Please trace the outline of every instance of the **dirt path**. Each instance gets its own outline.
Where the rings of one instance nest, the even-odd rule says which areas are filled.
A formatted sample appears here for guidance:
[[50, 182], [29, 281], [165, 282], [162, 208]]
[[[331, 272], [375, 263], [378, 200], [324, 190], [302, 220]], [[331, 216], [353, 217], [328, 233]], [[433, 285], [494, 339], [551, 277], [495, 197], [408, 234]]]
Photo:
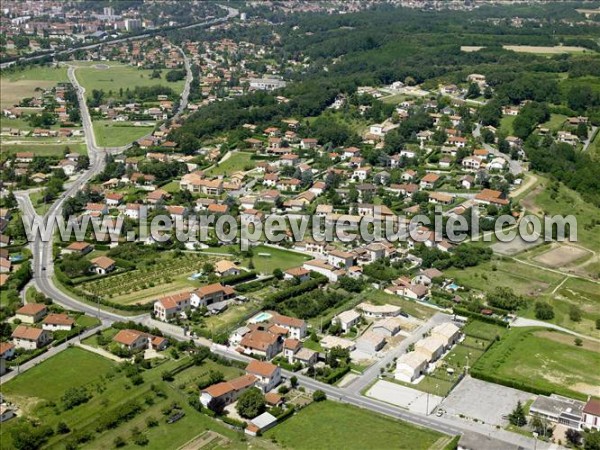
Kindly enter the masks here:
[[530, 189], [536, 184], [537, 184], [539, 180], [537, 176], [533, 174], [530, 173], [525, 176], [526, 180], [524, 183], [515, 190], [508, 195], [512, 198], [513, 198], [517, 197], [523, 193], [527, 192]]

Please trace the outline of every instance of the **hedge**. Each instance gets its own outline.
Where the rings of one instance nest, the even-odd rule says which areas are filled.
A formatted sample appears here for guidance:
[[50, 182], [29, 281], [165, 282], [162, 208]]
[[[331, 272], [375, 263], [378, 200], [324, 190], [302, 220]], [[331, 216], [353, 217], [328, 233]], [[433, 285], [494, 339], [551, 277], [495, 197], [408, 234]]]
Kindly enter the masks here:
[[265, 304], [269, 304], [278, 303], [282, 301], [290, 298], [295, 297], [313, 290], [317, 288], [321, 285], [326, 284], [328, 280], [324, 276], [320, 276], [304, 282], [303, 282], [298, 285], [285, 289], [279, 291], [266, 297], [265, 300]]
[[465, 316], [484, 322], [501, 326], [505, 328], [508, 328], [508, 323], [500, 319], [493, 317], [488, 316], [481, 314], [462, 308], [454, 306], [453, 310], [454, 314], [459, 315]]
[[223, 422], [234, 427], [244, 429], [247, 427], [247, 423], [227, 416], [222, 416], [221, 418]]
[[344, 376], [351, 370], [350, 366], [347, 366], [340, 368], [335, 371], [331, 373], [326, 377], [322, 378], [323, 382], [327, 383], [328, 384], [333, 384], [339, 380]]
[[248, 280], [256, 278], [257, 274], [253, 271], [249, 272], [242, 272], [239, 274], [221, 278], [220, 283], [224, 285], [234, 285], [242, 282]]

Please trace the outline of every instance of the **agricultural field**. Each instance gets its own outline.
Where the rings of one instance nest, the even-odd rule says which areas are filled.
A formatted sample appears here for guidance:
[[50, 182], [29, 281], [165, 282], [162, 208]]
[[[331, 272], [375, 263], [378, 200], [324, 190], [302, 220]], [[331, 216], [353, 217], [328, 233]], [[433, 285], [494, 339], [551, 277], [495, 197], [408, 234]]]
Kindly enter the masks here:
[[445, 442], [448, 438], [436, 432], [427, 430], [349, 405], [344, 405], [328, 401], [324, 401], [307, 406], [294, 416], [265, 433], [264, 437], [280, 447], [293, 448], [297, 450], [323, 448], [363, 449], [368, 448], [389, 448], [392, 442], [395, 448], [413, 449], [442, 448], [441, 442]]
[[127, 145], [152, 132], [155, 126], [134, 126], [134, 125], [121, 122], [116, 122], [105, 120], [94, 122], [94, 131], [96, 140], [96, 144], [100, 147], [117, 147]]
[[77, 63], [79, 67], [76, 71], [76, 75], [79, 82], [86, 90], [87, 97], [91, 96], [92, 89], [103, 90], [107, 93], [112, 92], [114, 96], [118, 95], [120, 89], [134, 88], [135, 86], [144, 87], [160, 85], [167, 86], [171, 88], [178, 93], [182, 91], [185, 83], [183, 80], [175, 82], [167, 82], [164, 78], [156, 79], [151, 78], [152, 70], [145, 69], [141, 69], [131, 66], [113, 62], [104, 62], [91, 65], [82, 66]]
[[[597, 387], [600, 383], [600, 373], [588, 369], [592, 367], [600, 367], [600, 350], [597, 345], [577, 346], [573, 337], [559, 332], [551, 331], [542, 331], [538, 328], [514, 328], [499, 341], [495, 343], [478, 361], [473, 368], [473, 373], [478, 372], [486, 376], [496, 377], [497, 381], [541, 389], [572, 397], [585, 399], [587, 395], [597, 395]], [[553, 339], [548, 338], [550, 332]]]
[[200, 271], [206, 262], [215, 262], [216, 258], [192, 253], [188, 253], [178, 256], [172, 253], [162, 254], [153, 264], [145, 264], [134, 270], [128, 272], [90, 281], [77, 285], [77, 290], [83, 293], [98, 295], [113, 302], [125, 305], [149, 303], [165, 295], [193, 289], [200, 286], [200, 282], [188, 280], [189, 276]]
[[[35, 417], [42, 426], [48, 426], [55, 430], [59, 422], [64, 422], [71, 431], [65, 434], [54, 433], [44, 447], [51, 448], [63, 448], [66, 441], [85, 438], [93, 440], [85, 444], [94, 448], [113, 448], [115, 439], [118, 435], [124, 440], [126, 449], [140, 448], [134, 444], [132, 435], [136, 429], [149, 440], [144, 448], [153, 449], [175, 448], [210, 430], [224, 437], [230, 444], [227, 448], [246, 448], [240, 441], [238, 434], [205, 415], [199, 413], [188, 405], [188, 395], [198, 396], [197, 382], [205, 378], [211, 370], [218, 370], [228, 377], [237, 375], [240, 370], [219, 365], [211, 361], [205, 361], [201, 366], [193, 366], [177, 374], [172, 382], [163, 381], [161, 375], [165, 370], [171, 370], [185, 363], [187, 359], [160, 361], [156, 367], [141, 372], [143, 383], [134, 385], [121, 366], [101, 356], [76, 348], [70, 348], [2, 386], [3, 395], [19, 406], [27, 417]], [[140, 410], [128, 420], [124, 420], [113, 429], [97, 431], [98, 424], [108, 415], [114, 415], [131, 402], [136, 402]], [[64, 408], [62, 397], [69, 388], [86, 388], [91, 397], [87, 402], [69, 409]], [[19, 428], [19, 420], [11, 420], [2, 426], [0, 433], [0, 448], [5, 449], [13, 448], [11, 431]], [[175, 403], [186, 415], [174, 424], [167, 424], [166, 420]], [[156, 419], [157, 425], [149, 426], [149, 418]], [[44, 383], [36, 381], [43, 379]]]
[[256, 163], [251, 158], [252, 154], [245, 152], [239, 152], [231, 152], [229, 157], [225, 161], [216, 164], [209, 170], [206, 172], [211, 176], [217, 176], [222, 175], [227, 176], [239, 171], [247, 171], [256, 167]]
[[503, 48], [507, 50], [522, 53], [530, 53], [540, 55], [552, 55], [569, 53], [573, 54], [590, 53], [595, 53], [591, 50], [583, 47], [575, 46], [539, 46], [517, 45], [504, 45]]
[[60, 82], [68, 82], [67, 71], [66, 67], [51, 67], [35, 66], [30, 68], [19, 70], [2, 71], [2, 75], [0, 78], [0, 91], [2, 95], [0, 99], [0, 104], [2, 108], [9, 107], [20, 102], [24, 98], [31, 97], [34, 95], [36, 88], [48, 89]]

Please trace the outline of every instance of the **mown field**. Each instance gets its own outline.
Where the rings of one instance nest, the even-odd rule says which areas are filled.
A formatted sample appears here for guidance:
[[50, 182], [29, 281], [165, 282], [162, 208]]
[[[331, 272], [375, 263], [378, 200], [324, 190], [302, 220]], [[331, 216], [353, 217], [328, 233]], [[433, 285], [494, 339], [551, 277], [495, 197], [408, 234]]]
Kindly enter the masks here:
[[94, 122], [94, 129], [97, 145], [101, 147], [117, 147], [127, 145], [152, 132], [154, 128], [153, 126], [133, 126], [132, 124], [128, 125], [125, 123], [102, 120]]
[[[228, 378], [239, 375], [240, 370], [219, 365], [211, 361], [205, 361], [201, 366], [194, 366], [177, 374], [172, 382], [163, 381], [161, 375], [164, 370], [171, 370], [187, 360], [181, 359], [177, 361], [168, 359], [151, 369], [142, 371], [143, 384], [134, 385], [117, 363], [82, 349], [72, 348], [64, 351], [2, 386], [2, 392], [4, 396], [21, 407], [25, 416], [39, 420], [40, 425], [49, 426], [55, 430], [59, 422], [64, 422], [71, 431], [63, 435], [55, 433], [44, 447], [62, 449], [66, 442], [83, 437], [91, 439], [83, 445], [89, 448], [114, 448], [114, 439], [119, 436], [125, 441], [125, 449], [141, 448], [134, 444], [132, 434], [136, 429], [149, 440], [143, 448], [161, 450], [167, 448], [176, 448], [208, 430], [217, 432], [230, 443], [228, 448], [245, 448], [238, 434], [188, 406], [188, 395], [198, 395], [197, 382], [206, 379], [210, 370], [218, 370]], [[134, 417], [119, 424], [116, 428], [99, 432], [95, 430], [104, 417], [116, 414], [120, 408], [134, 400], [142, 408]], [[87, 402], [65, 411], [61, 398], [67, 389], [86, 387], [92, 396]], [[19, 428], [19, 420], [14, 419], [3, 424], [0, 430], [0, 449], [13, 449], [12, 430]], [[167, 417], [164, 413], [177, 404], [186, 415], [175, 424], [166, 424]], [[148, 418], [155, 418], [159, 425], [149, 426], [147, 422]]]
[[[103, 90], [108, 94], [110, 90], [116, 97], [121, 89], [126, 90], [127, 88], [132, 89], [137, 86], [142, 87], [161, 85], [170, 87], [177, 93], [181, 92], [185, 83], [183, 80], [175, 82], [167, 82], [164, 78], [166, 71], [163, 71], [163, 77], [158, 79], [151, 79], [152, 70], [138, 68], [109, 61], [108, 61], [77, 68], [76, 75], [79, 82], [86, 90], [86, 95], [90, 98], [92, 89]], [[107, 68], [97, 68], [97, 65], [104, 66], [110, 66]]]
[[212, 167], [208, 172], [211, 176], [227, 175], [231, 175], [236, 172], [241, 171], [246, 171], [252, 168], [256, 167], [256, 163], [251, 158], [252, 154], [245, 152], [232, 152], [229, 158], [223, 162]]
[[365, 410], [353, 406], [340, 404], [328, 401], [314, 403], [305, 408], [288, 420], [265, 433], [265, 438], [271, 440], [276, 446], [298, 450], [307, 449], [338, 449], [395, 448], [415, 450], [433, 448], [443, 448], [442, 443], [450, 439], [438, 433], [414, 426]]
[[[595, 346], [577, 346], [572, 336], [557, 332], [545, 332], [537, 328], [514, 328], [492, 346], [477, 362], [473, 368], [473, 375], [479, 372], [488, 377], [495, 377], [497, 382], [515, 383], [517, 387], [529, 386], [535, 389], [540, 389], [573, 397], [584, 398], [589, 394], [597, 395], [600, 382], [600, 373], [589, 368], [600, 367], [600, 349]], [[539, 333], [552, 333], [557, 339], [549, 339]]]
[[55, 86], [58, 82], [68, 82], [67, 69], [63, 67], [56, 68], [52, 67], [35, 66], [21, 70], [17, 70], [3, 71], [0, 80], [0, 90], [2, 94], [0, 97], [0, 105], [4, 108], [19, 103], [21, 99], [34, 96], [36, 88], [46, 89]]
[[3, 154], [11, 155], [18, 152], [29, 151], [33, 152], [36, 156], [51, 157], [63, 157], [66, 148], [68, 147], [69, 151], [79, 153], [80, 155], [87, 154], [87, 145], [80, 143], [73, 144], [73, 143], [66, 142], [63, 144], [28, 144], [18, 145], [12, 144], [0, 145], [1, 150]]

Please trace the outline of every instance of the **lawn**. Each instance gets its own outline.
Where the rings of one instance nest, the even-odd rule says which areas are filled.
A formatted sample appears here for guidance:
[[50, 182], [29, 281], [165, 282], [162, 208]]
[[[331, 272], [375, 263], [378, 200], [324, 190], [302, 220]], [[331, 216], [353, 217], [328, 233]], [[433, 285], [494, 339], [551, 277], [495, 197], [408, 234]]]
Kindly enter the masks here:
[[0, 90], [2, 94], [0, 101], [1, 107], [8, 107], [13, 105], [19, 103], [21, 99], [35, 96], [35, 88], [47, 89], [53, 87], [60, 82], [68, 82], [67, 69], [63, 67], [58, 68], [50, 67], [45, 67], [37, 65], [33, 67], [20, 70], [3, 70], [0, 80]]
[[[253, 254], [252, 261], [254, 265], [254, 270], [266, 274], [271, 274], [277, 268], [284, 270], [294, 267], [300, 266], [305, 262], [312, 258], [297, 252], [260, 245], [252, 248]], [[246, 258], [243, 262], [242, 265], [249, 268], [250, 259]]]
[[508, 115], [504, 115], [506, 116], [503, 116], [500, 122], [500, 130], [506, 135], [512, 135], [513, 133], [513, 123], [516, 117], [517, 116]]
[[398, 448], [415, 450], [429, 448], [438, 441], [447, 438], [439, 433], [421, 428], [352, 406], [340, 404], [329, 401], [311, 404], [283, 423], [266, 432], [264, 436], [280, 446], [285, 448], [304, 449], [328, 449], [342, 448], [346, 449], [387, 448]]
[[[151, 79], [152, 70], [146, 69], [141, 69], [131, 66], [108, 61], [109, 62], [99, 62], [91, 66], [79, 67], [76, 71], [76, 75], [79, 82], [86, 90], [87, 97], [90, 97], [93, 89], [99, 90], [103, 90], [110, 96], [118, 96], [120, 89], [126, 90], [127, 88], [132, 89], [137, 86], [141, 87], [145, 87], [161, 85], [170, 87], [177, 93], [182, 92], [185, 82], [184, 80], [173, 82], [167, 82], [164, 78], [165, 73], [163, 70], [163, 78], [157, 79]], [[97, 65], [107, 65], [111, 67], [108, 69], [93, 67]], [[112, 95], [108, 94], [112, 91]]]
[[[585, 399], [587, 394], [597, 394], [597, 387], [600, 383], [600, 373], [589, 368], [600, 367], [600, 352], [576, 346], [573, 337], [557, 332], [557, 339], [548, 339], [539, 335], [539, 328], [514, 328], [492, 346], [478, 361], [473, 368], [473, 376], [478, 372], [488, 376], [495, 376], [499, 382], [515, 383], [549, 391], [563, 395]], [[558, 342], [562, 336], [564, 342]]]
[[567, 119], [567, 115], [557, 114], [552, 114], [549, 120], [541, 125], [541, 127], [547, 128], [554, 132], [561, 130], [563, 126]]
[[256, 163], [251, 159], [252, 154], [245, 152], [232, 152], [228, 159], [223, 162], [212, 167], [207, 173], [213, 176], [217, 176], [222, 175], [227, 176], [239, 171], [246, 171], [252, 168], [256, 167]]
[[[102, 377], [111, 372], [115, 365], [112, 361], [78, 348], [70, 348], [53, 357], [24, 373], [2, 386], [2, 394], [11, 398], [29, 397], [29, 403], [43, 400], [58, 401], [66, 389], [86, 385], [98, 378]], [[41, 384], [39, 380], [45, 380]]]
[[[197, 394], [196, 381], [204, 378], [209, 370], [218, 370], [228, 377], [237, 375], [240, 370], [207, 361], [200, 366], [195, 366], [178, 373], [172, 382], [163, 381], [161, 375], [164, 370], [171, 370], [185, 363], [186, 359], [164, 361], [151, 369], [142, 371], [143, 383], [137, 386], [133, 385], [116, 363], [84, 350], [74, 348], [67, 350], [3, 385], [3, 393], [10, 400], [23, 407], [26, 415], [36, 417], [40, 423], [55, 428], [59, 421], [65, 422], [71, 430], [67, 435], [53, 435], [45, 446], [49, 448], [64, 448], [65, 443], [77, 435], [89, 433], [92, 440], [84, 445], [93, 448], [114, 448], [114, 439], [120, 435], [128, 443], [124, 448], [138, 448], [131, 439], [132, 430], [137, 427], [149, 440], [147, 449], [177, 448], [207, 430], [213, 430], [232, 442], [231, 448], [245, 448], [239, 439], [239, 435], [205, 415], [199, 413], [188, 405], [188, 394], [193, 391]], [[96, 427], [105, 415], [115, 414], [117, 409], [130, 401], [137, 401], [142, 410], [130, 420], [123, 422], [114, 429], [97, 432]], [[88, 402], [65, 411], [60, 399], [67, 388], [85, 386], [93, 396]], [[11, 431], [19, 421], [13, 420], [3, 425], [0, 431], [0, 448], [5, 449], [12, 448]], [[166, 416], [161, 411], [176, 402], [185, 413], [185, 417], [173, 424], [166, 424]], [[150, 428], [145, 421], [150, 417], [157, 419], [158, 425]], [[56, 407], [40, 400], [56, 401]]]
[[117, 147], [127, 145], [152, 132], [155, 126], [138, 126], [128, 125], [122, 122], [116, 122], [103, 120], [101, 121], [94, 121], [94, 129], [97, 145], [101, 147]]

